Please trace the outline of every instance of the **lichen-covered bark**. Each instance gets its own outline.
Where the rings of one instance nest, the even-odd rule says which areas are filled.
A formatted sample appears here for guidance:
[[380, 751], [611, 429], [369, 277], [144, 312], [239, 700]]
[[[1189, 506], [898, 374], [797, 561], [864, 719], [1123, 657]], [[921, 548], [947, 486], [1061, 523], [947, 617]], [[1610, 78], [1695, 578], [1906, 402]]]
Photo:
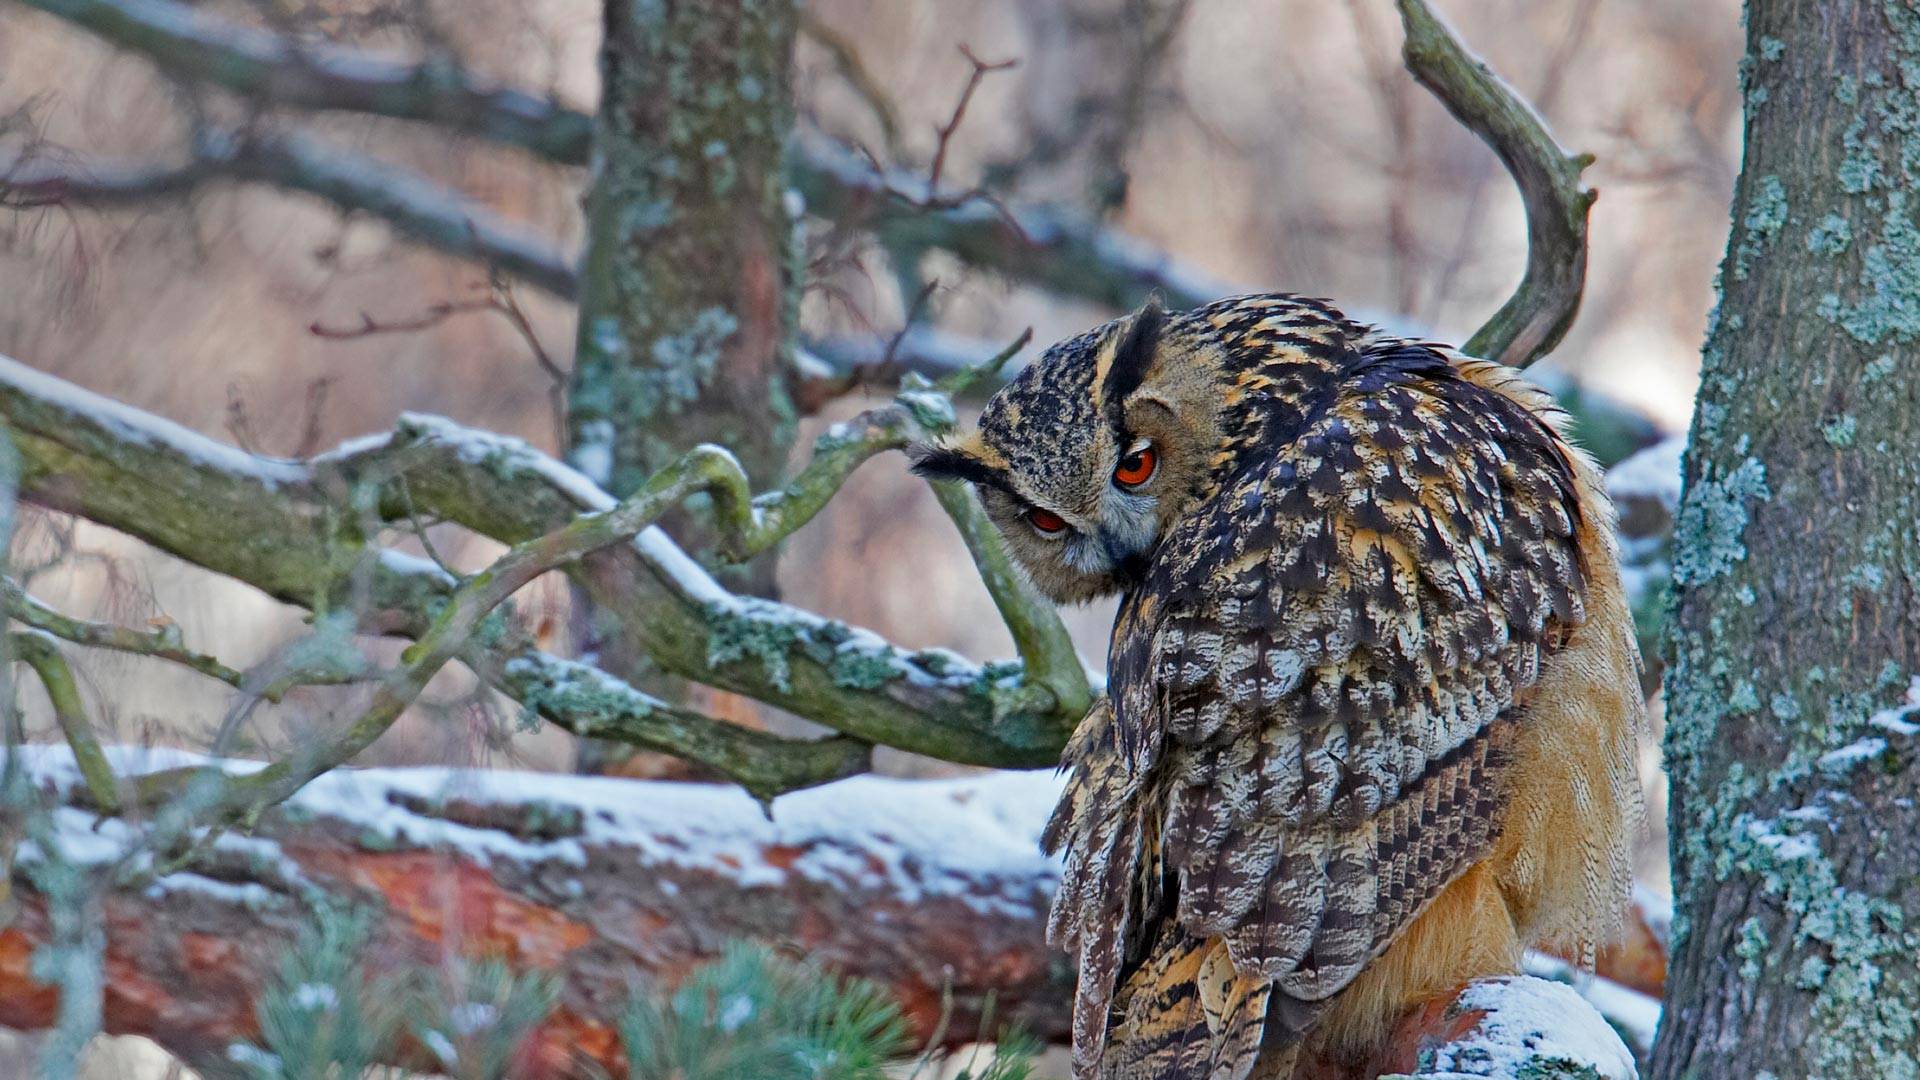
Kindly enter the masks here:
[[715, 3], [680, 0], [618, 0], [605, 4], [604, 97], [599, 111], [593, 185], [587, 200], [588, 239], [581, 299], [579, 346], [570, 400], [573, 463], [621, 498], [680, 451], [703, 440], [727, 446], [761, 485], [776, 478], [794, 433], [787, 385], [797, 292], [794, 233], [785, 198], [783, 150], [791, 125], [790, 64], [797, 17], [791, 0], [737, 0]]
[[[604, 5], [603, 94], [595, 125], [594, 174], [587, 201], [576, 359], [568, 397], [570, 462], [614, 495], [623, 498], [682, 451], [704, 441], [728, 447], [763, 487], [778, 479], [794, 435], [792, 339], [798, 300], [797, 238], [785, 194], [784, 148], [792, 126], [791, 59], [798, 17], [792, 0], [612, 0]], [[681, 692], [671, 681], [643, 671], [642, 646], [608, 614], [582, 602], [576, 624], [579, 641], [617, 675], [640, 678], [671, 699]], [[766, 597], [774, 593], [774, 557], [770, 554], [741, 565], [713, 566], [737, 590]], [[665, 524], [689, 551], [700, 556], [711, 541], [695, 507], [674, 513]], [[580, 748], [583, 771], [599, 772], [626, 752], [590, 742]]]
[[1920, 1078], [1920, 811], [1913, 798], [1920, 772], [1911, 688], [1920, 664], [1920, 381], [1915, 352], [1920, 322], [1920, 14], [1902, 0], [1751, 0], [1747, 22], [1745, 154], [1717, 315], [1708, 337], [1676, 531], [1672, 665], [1667, 679], [1676, 915], [1667, 1013], [1651, 1075], [1664, 1080], [1754, 1076]]

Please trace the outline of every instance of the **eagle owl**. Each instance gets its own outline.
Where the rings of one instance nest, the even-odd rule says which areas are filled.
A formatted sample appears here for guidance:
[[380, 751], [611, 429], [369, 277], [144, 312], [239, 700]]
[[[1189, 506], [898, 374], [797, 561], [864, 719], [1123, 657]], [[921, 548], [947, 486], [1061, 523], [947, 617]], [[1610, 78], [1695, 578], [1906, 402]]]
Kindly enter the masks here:
[[1071, 777], [1044, 841], [1066, 857], [1049, 933], [1079, 964], [1073, 1027], [1075, 1076], [1125, 1079], [1286, 1077], [1299, 1053], [1363, 1060], [1406, 1009], [1478, 977], [1515, 971], [1524, 947], [1550, 945], [1585, 956], [1615, 928], [1629, 883], [1629, 843], [1638, 818], [1639, 660], [1612, 539], [1613, 512], [1594, 461], [1567, 441], [1568, 417], [1514, 370], [1358, 324], [1319, 299], [1257, 294], [1170, 315], [1155, 305], [1052, 347], [987, 403], [976, 432], [913, 452], [920, 474], [969, 481], [1034, 585], [1059, 603], [1119, 593], [1106, 696], [1075, 731], [1062, 764]]

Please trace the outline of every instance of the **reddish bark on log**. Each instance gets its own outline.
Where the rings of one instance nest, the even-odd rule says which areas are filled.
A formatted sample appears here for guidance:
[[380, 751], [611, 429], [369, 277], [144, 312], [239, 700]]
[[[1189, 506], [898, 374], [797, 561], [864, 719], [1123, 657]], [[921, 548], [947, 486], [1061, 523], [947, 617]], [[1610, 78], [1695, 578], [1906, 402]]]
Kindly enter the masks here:
[[[953, 1002], [943, 1037], [950, 1045], [977, 1040], [989, 996], [996, 1026], [1013, 1022], [1049, 1043], [1066, 1040], [1071, 971], [1044, 940], [1045, 912], [1058, 872], [1037, 850], [1037, 835], [1059, 785], [1050, 774], [1002, 773], [952, 781], [911, 782], [864, 777], [780, 799], [769, 817], [740, 790], [723, 786], [444, 769], [374, 769], [329, 773], [265, 819], [250, 838], [221, 841], [194, 869], [104, 896], [107, 1031], [148, 1036], [187, 1060], [221, 1059], [232, 1042], [256, 1038], [255, 1003], [310, 910], [298, 897], [313, 891], [378, 911], [370, 962], [377, 969], [438, 965], [453, 957], [495, 957], [563, 977], [560, 1005], [529, 1047], [528, 1080], [577, 1076], [588, 1060], [621, 1075], [615, 1024], [634, 976], [672, 983], [737, 939], [754, 938], [891, 988], [924, 1039], [938, 1027], [947, 993]], [[34, 1030], [52, 1024], [58, 996], [31, 976], [32, 953], [49, 939], [44, 899], [16, 872], [17, 914], [0, 935], [0, 1026]], [[142, 836], [140, 829], [68, 811], [60, 821], [70, 857], [102, 861]], [[76, 780], [65, 750], [32, 749], [31, 770], [48, 790], [70, 792]], [[1406, 1025], [1414, 1044], [1459, 1025], [1444, 1010]]]

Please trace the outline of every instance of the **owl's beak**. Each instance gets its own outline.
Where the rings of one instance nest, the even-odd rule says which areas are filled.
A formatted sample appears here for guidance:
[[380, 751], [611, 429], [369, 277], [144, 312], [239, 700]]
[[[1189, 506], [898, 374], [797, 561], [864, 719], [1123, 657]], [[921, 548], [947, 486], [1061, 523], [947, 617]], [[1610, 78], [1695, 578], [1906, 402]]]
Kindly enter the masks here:
[[1119, 530], [1103, 526], [1096, 535], [1109, 568], [1109, 573], [1122, 580], [1137, 580], [1145, 575], [1155, 537], [1135, 529]]

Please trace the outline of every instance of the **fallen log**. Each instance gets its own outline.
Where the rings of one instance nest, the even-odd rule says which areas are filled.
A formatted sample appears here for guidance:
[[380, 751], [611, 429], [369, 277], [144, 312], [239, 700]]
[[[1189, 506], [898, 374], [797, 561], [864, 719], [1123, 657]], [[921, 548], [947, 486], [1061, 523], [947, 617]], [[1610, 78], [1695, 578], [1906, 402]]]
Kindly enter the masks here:
[[[1013, 1023], [1048, 1043], [1066, 1040], [1071, 972], [1044, 940], [1045, 914], [1058, 867], [1038, 852], [1037, 836], [1060, 788], [1052, 772], [994, 772], [954, 780], [912, 781], [863, 776], [781, 797], [765, 808], [734, 786], [441, 768], [334, 770], [262, 817], [251, 833], [207, 837], [199, 854], [178, 868], [154, 865], [153, 822], [99, 817], [79, 806], [85, 787], [65, 747], [24, 746], [18, 759], [46, 803], [39, 838], [20, 843], [13, 866], [14, 916], [0, 933], [0, 1025], [33, 1030], [53, 1025], [59, 995], [36, 978], [32, 957], [55, 933], [32, 868], [50, 857], [90, 869], [105, 930], [103, 1021], [108, 1032], [146, 1035], [189, 1062], [222, 1061], [235, 1043], [258, 1038], [253, 1005], [316, 904], [352, 904], [374, 913], [374, 968], [434, 967], [454, 957], [498, 957], [517, 969], [555, 972], [563, 983], [557, 1009], [532, 1038], [530, 1078], [578, 1076], [588, 1062], [621, 1076], [616, 1020], [636, 978], [670, 984], [738, 939], [754, 939], [889, 988], [923, 1039], [966, 1044]], [[185, 751], [108, 748], [118, 775], [214, 762]]]

